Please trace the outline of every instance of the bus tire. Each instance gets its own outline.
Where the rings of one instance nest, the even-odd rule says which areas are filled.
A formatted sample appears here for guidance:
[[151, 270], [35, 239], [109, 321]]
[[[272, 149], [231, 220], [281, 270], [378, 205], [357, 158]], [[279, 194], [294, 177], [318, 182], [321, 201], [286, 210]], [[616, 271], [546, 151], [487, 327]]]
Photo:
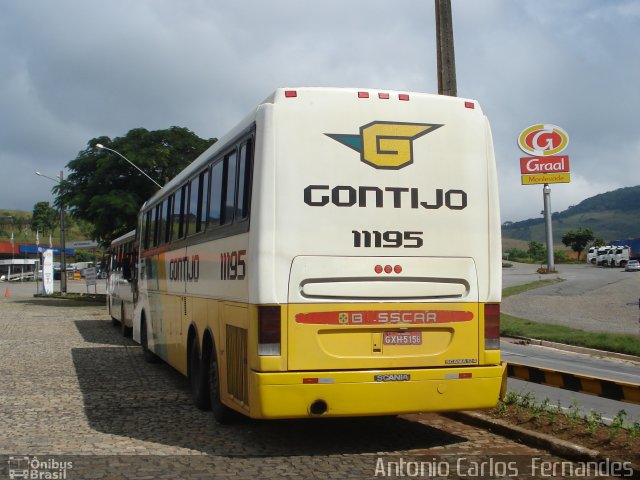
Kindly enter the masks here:
[[189, 355], [188, 374], [191, 387], [192, 399], [197, 408], [203, 410], [208, 410], [210, 407], [208, 381], [208, 371], [209, 365], [200, 358], [198, 338], [195, 334], [192, 339], [189, 351]]
[[159, 361], [158, 357], [148, 348], [148, 339], [147, 332], [146, 319], [143, 317], [141, 321], [140, 330], [140, 341], [142, 348], [143, 352], [143, 356], [146, 362], [151, 363], [158, 363]]
[[234, 423], [238, 420], [239, 414], [222, 403], [220, 399], [220, 388], [218, 364], [215, 347], [212, 347], [210, 354], [208, 373], [209, 375], [209, 388], [210, 406], [214, 417], [217, 422], [224, 425]]
[[125, 310], [124, 303], [121, 303], [121, 318], [120, 322], [121, 332], [122, 336], [127, 338], [132, 336], [132, 329], [131, 327], [127, 327], [125, 321]]

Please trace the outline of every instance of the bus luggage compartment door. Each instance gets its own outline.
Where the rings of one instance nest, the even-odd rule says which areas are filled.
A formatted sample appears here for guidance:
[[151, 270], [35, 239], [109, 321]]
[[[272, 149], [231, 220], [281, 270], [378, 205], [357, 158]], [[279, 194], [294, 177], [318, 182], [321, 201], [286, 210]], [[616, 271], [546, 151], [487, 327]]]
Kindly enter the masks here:
[[288, 344], [288, 369], [293, 370], [366, 369], [475, 365], [478, 361], [479, 316], [477, 274], [473, 258], [350, 257], [300, 256], [293, 259], [289, 287]]

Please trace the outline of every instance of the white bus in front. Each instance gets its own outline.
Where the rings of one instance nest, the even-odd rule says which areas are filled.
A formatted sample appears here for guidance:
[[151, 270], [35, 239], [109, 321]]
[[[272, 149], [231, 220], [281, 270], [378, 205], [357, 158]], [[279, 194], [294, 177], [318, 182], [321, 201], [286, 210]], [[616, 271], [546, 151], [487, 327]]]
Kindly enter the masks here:
[[189, 377], [196, 405], [212, 408], [218, 420], [227, 421], [234, 411], [256, 418], [283, 418], [317, 416], [377, 415], [492, 407], [498, 400], [506, 367], [500, 362], [499, 325], [501, 290], [501, 242], [496, 170], [489, 124], [476, 101], [417, 93], [350, 89], [300, 88], [280, 89], [259, 105], [237, 126], [146, 202], [140, 213], [140, 295], [134, 322], [134, 338], [140, 341], [148, 359], [158, 356]]

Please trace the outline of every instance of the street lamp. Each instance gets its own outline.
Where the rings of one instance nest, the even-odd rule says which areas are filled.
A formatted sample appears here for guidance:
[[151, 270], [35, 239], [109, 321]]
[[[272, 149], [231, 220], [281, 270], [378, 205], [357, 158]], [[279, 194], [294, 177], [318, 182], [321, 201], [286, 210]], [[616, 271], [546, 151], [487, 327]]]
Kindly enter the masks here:
[[141, 173], [155, 184], [158, 188], [162, 188], [162, 186], [152, 178], [149, 175], [136, 165], [133, 162], [117, 151], [113, 149], [106, 147], [101, 144], [97, 144], [96, 143], [95, 148], [100, 149], [102, 149], [110, 151], [116, 154], [122, 158], [135, 168]]
[[[60, 218], [61, 258], [61, 273], [60, 280], [61, 294], [65, 294], [67, 292], [66, 265], [66, 254], [65, 231], [65, 218], [64, 207], [62, 200], [61, 194], [59, 191], [60, 207]], [[49, 179], [60, 184], [61, 185], [63, 181], [63, 171], [61, 171], [58, 177], [54, 178], [36, 171], [35, 174]]]

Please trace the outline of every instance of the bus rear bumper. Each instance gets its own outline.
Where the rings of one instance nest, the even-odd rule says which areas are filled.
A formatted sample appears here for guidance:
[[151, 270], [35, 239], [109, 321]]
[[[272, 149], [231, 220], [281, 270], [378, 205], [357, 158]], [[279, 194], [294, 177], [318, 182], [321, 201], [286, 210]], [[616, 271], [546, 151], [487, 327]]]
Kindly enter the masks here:
[[491, 366], [362, 371], [284, 372], [272, 373], [250, 372], [251, 409], [250, 416], [254, 418], [295, 418], [382, 415], [391, 415], [430, 411], [445, 411], [490, 408], [495, 406], [503, 388], [506, 364]]

